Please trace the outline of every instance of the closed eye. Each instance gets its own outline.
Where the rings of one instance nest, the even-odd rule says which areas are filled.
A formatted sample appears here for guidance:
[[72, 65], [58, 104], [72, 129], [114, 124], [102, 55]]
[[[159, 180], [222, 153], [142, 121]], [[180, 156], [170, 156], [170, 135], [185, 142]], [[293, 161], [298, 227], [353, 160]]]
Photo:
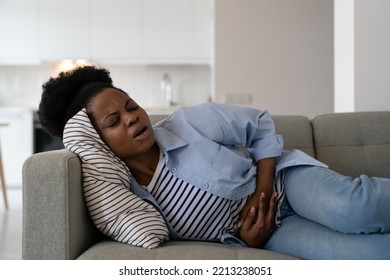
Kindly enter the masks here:
[[112, 127], [116, 125], [119, 121], [119, 114], [117, 113], [113, 113], [111, 114], [106, 118], [105, 122], [107, 126], [108, 127]]
[[114, 127], [119, 121], [118, 117], [117, 119], [116, 117], [111, 123], [110, 121], [109, 127]]

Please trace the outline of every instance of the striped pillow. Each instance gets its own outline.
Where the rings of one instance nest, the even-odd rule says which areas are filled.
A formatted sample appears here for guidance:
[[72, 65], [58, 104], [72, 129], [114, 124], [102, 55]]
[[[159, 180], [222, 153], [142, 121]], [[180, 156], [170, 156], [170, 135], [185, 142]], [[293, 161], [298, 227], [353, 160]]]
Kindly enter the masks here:
[[82, 162], [83, 185], [84, 195], [89, 212], [92, 219], [97, 228], [104, 234], [117, 241], [145, 248], [155, 248], [165, 240], [168, 240], [168, 229], [160, 213], [151, 205], [140, 198], [130, 191], [131, 172], [128, 168], [108, 147], [102, 140], [92, 125], [85, 109], [82, 109], [67, 122], [64, 130], [63, 141], [66, 148], [70, 151], [78, 155]]

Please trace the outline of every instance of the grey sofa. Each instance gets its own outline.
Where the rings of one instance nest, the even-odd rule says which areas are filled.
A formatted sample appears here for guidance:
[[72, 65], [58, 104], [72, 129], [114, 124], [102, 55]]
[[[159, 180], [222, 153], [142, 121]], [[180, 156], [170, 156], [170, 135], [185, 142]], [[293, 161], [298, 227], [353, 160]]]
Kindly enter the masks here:
[[[95, 228], [90, 219], [83, 198], [81, 183], [81, 165], [77, 156], [66, 150], [58, 150], [35, 154], [26, 160], [23, 170], [23, 259], [295, 259], [294, 256], [258, 249], [244, 248], [208, 242], [169, 241], [157, 248], [149, 250], [118, 243], [107, 239]], [[390, 177], [390, 112], [361, 112], [321, 115], [311, 120], [302, 116], [273, 116], [277, 131], [284, 136], [286, 149], [298, 148], [317, 158], [335, 170], [347, 175], [356, 176], [363, 174], [374, 176]]]

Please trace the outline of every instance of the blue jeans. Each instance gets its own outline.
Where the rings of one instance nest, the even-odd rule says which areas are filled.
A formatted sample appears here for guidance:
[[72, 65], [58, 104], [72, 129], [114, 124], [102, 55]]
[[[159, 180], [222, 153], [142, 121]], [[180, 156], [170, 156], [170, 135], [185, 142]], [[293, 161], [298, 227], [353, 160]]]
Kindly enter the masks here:
[[282, 221], [281, 225], [266, 244], [266, 249], [282, 252], [306, 259], [390, 259], [390, 179], [382, 178], [369, 178], [363, 175], [357, 178], [353, 178], [341, 175], [331, 170], [325, 168], [312, 166], [301, 166], [287, 169], [285, 176], [286, 199], [282, 207]]

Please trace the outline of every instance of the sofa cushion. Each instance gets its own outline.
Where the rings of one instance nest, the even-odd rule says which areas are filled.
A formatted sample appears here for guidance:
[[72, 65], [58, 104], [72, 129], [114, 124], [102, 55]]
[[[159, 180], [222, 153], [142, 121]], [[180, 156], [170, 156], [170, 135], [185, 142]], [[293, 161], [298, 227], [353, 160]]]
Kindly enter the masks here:
[[154, 249], [148, 250], [138, 247], [122, 244], [108, 240], [104, 240], [95, 244], [80, 256], [78, 259], [85, 260], [104, 260], [108, 259], [115, 260], [133, 259], [140, 260], [213, 260], [226, 260], [230, 259], [237, 260], [281, 260], [298, 259], [289, 255], [261, 249], [225, 245], [220, 243], [215, 243], [199, 241], [169, 241], [162, 244], [158, 247]]
[[312, 121], [317, 159], [327, 164], [334, 170], [346, 175], [355, 177], [364, 174], [371, 176], [390, 177], [390, 111], [388, 112], [368, 112], [340, 113], [323, 115], [315, 117]]

